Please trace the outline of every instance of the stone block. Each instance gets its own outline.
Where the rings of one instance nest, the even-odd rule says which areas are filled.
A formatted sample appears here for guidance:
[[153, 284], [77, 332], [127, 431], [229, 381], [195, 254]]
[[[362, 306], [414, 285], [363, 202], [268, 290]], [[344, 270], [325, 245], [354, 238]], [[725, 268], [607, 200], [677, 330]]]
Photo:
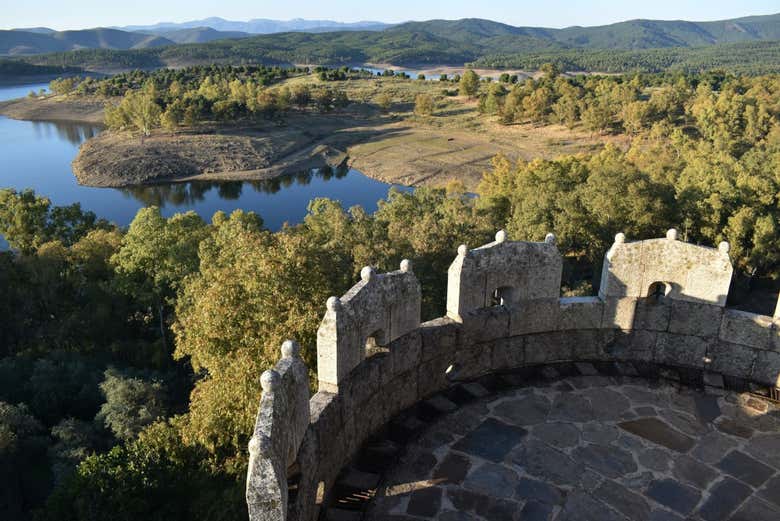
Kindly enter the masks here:
[[636, 330], [632, 331], [620, 330], [615, 330], [612, 340], [606, 345], [605, 350], [608, 355], [615, 360], [630, 361], [652, 361], [654, 358], [654, 354], [657, 337], [656, 331]]
[[578, 331], [569, 331], [568, 339], [571, 347], [571, 360], [604, 360], [610, 358], [606, 351], [607, 344], [610, 343], [613, 336], [613, 331], [593, 330], [580, 330]]
[[772, 345], [773, 322], [771, 318], [766, 316], [730, 309], [726, 309], [723, 315], [720, 331], [720, 339], [727, 342], [749, 346], [761, 349], [771, 349]]
[[466, 346], [462, 347], [456, 352], [455, 361], [456, 370], [453, 378], [460, 381], [471, 380], [484, 375], [490, 373], [492, 369], [492, 358], [494, 342], [488, 342], [475, 345], [471, 347]]
[[413, 368], [406, 373], [398, 375], [381, 393], [387, 400], [387, 415], [389, 419], [416, 403], [418, 399], [418, 368]]
[[418, 365], [421, 357], [422, 345], [421, 335], [419, 331], [412, 331], [394, 341], [388, 346], [392, 362], [392, 373], [395, 375], [407, 372]]
[[748, 346], [719, 341], [710, 344], [707, 353], [705, 366], [707, 370], [742, 378], [750, 378], [751, 374], [756, 358], [756, 350]]
[[654, 360], [658, 363], [676, 366], [703, 368], [705, 364], [705, 359], [708, 347], [708, 342], [701, 338], [695, 336], [664, 333], [658, 333], [654, 356]]
[[610, 297], [605, 300], [603, 317], [602, 322], [602, 327], [607, 328], [628, 330], [633, 329], [633, 325], [636, 311], [636, 305], [637, 299], [632, 297], [620, 298]]
[[458, 344], [459, 332], [461, 328], [461, 324], [448, 317], [443, 317], [421, 324], [419, 330], [421, 341], [421, 361], [428, 361], [438, 356], [453, 352], [457, 349]]
[[514, 305], [510, 308], [509, 334], [503, 336], [514, 336], [533, 333], [554, 331], [558, 329], [558, 325], [560, 309], [558, 298], [549, 298], [547, 299], [541, 299], [524, 301]]
[[724, 389], [724, 380], [722, 375], [718, 373], [708, 372], [703, 373], [703, 379], [704, 383], [707, 388]]
[[525, 361], [527, 365], [536, 364], [543, 364], [556, 361], [568, 361], [572, 359], [571, 332], [553, 332], [551, 333], [541, 333], [533, 335], [529, 335], [526, 339], [525, 348]]
[[604, 306], [604, 302], [598, 297], [571, 297], [559, 299], [559, 313], [558, 330], [564, 330], [593, 329], [600, 329], [602, 321]]
[[383, 393], [377, 393], [363, 403], [363, 405], [352, 410], [354, 421], [356, 447], [359, 448], [368, 437], [380, 429], [389, 419], [387, 412], [387, 396]]
[[327, 451], [320, 451], [319, 471], [325, 480], [330, 482], [335, 479], [336, 473], [340, 470], [347, 458], [349, 448], [345, 434], [345, 419], [343, 415], [342, 405], [338, 395], [322, 392], [317, 392], [310, 401], [311, 421], [310, 431], [316, 434], [316, 444], [320, 447], [327, 447]]
[[776, 318], [774, 321], [774, 327], [770, 334], [770, 349], [780, 352], [780, 319]]
[[768, 351], [758, 350], [756, 360], [753, 371], [752, 379], [763, 384], [774, 387], [780, 387], [780, 353], [773, 351]]
[[495, 341], [493, 345], [493, 349], [492, 370], [497, 371], [522, 367], [525, 363], [525, 336], [515, 336]]
[[461, 334], [461, 347], [465, 347], [509, 336], [509, 330], [510, 312], [505, 306], [494, 306], [492, 307], [478, 309], [462, 315]]
[[418, 397], [423, 398], [429, 396], [446, 388], [450, 385], [446, 372], [448, 368], [456, 363], [456, 357], [454, 353], [446, 356], [441, 356], [422, 363], [418, 369]]
[[633, 328], [638, 330], [663, 331], [667, 331], [670, 322], [672, 306], [671, 301], [666, 299], [642, 298], [637, 301], [636, 312]]
[[716, 305], [676, 300], [672, 302], [671, 318], [668, 331], [672, 333], [688, 335], [693, 335], [701, 337], [710, 337], [718, 335], [721, 323], [723, 311], [722, 307]]
[[339, 383], [339, 393], [342, 398], [345, 408], [347, 409], [359, 406], [377, 392], [380, 386], [382, 370], [387, 361], [387, 357], [373, 357], [366, 359], [353, 370], [346, 379]]

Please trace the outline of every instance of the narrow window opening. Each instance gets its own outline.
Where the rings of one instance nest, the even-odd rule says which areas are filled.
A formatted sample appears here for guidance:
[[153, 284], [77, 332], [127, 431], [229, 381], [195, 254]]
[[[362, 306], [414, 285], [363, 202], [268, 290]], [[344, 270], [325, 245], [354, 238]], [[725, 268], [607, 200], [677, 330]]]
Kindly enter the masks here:
[[509, 306], [517, 302], [516, 292], [514, 288], [508, 286], [498, 287], [500, 288], [495, 289], [491, 295], [491, 306]]
[[655, 303], [662, 303], [664, 298], [670, 293], [671, 289], [671, 285], [665, 282], [654, 282], [649, 286], [647, 296], [648, 300]]

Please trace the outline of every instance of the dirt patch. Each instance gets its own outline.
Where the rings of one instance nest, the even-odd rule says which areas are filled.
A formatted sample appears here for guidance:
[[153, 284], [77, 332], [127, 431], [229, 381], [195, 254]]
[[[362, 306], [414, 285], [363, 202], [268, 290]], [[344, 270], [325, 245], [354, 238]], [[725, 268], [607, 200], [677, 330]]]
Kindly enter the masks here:
[[28, 97], [0, 102], [0, 115], [6, 116], [15, 119], [34, 121], [58, 121], [81, 122], [93, 124], [102, 124], [104, 120], [104, 109], [108, 100], [101, 98], [69, 96], [47, 96], [43, 97]]

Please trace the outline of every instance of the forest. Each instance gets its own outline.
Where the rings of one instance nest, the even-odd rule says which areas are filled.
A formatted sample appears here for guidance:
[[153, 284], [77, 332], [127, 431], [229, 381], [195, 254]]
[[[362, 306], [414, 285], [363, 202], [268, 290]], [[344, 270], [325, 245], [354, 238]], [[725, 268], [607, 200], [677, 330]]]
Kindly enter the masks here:
[[[367, 264], [381, 271], [394, 270], [401, 258], [412, 258], [423, 288], [423, 320], [440, 316], [444, 310], [447, 268], [459, 244], [482, 245], [504, 227], [512, 240], [540, 240], [553, 231], [565, 259], [563, 295], [590, 295], [597, 286], [602, 257], [618, 231], [632, 240], [663, 236], [667, 228], [678, 227], [684, 240], [709, 245], [728, 240], [736, 270], [734, 297], [756, 287], [777, 287], [780, 264], [780, 76], [735, 76], [727, 73], [566, 77], [551, 63], [539, 79], [513, 83], [509, 75], [500, 82], [480, 81], [472, 71], [459, 79], [461, 94], [477, 99], [484, 116], [505, 125], [527, 124], [584, 126], [594, 133], [629, 135], [628, 147], [608, 145], [592, 153], [515, 163], [498, 156], [473, 197], [456, 182], [445, 188], [418, 188], [412, 193], [390, 192], [374, 214], [325, 199], [311, 201], [304, 222], [275, 232], [264, 229], [262, 217], [249, 212], [217, 213], [208, 221], [191, 212], [165, 218], [157, 207], [143, 208], [125, 230], [77, 206], [55, 207], [43, 193], [0, 190], [0, 232], [13, 248], [0, 254], [0, 484], [0, 499], [19, 520], [245, 520], [244, 487], [248, 442], [260, 396], [259, 375], [275, 363], [282, 340], [295, 337], [311, 370], [316, 370], [315, 334], [328, 296], [344, 294]], [[118, 94], [150, 90], [147, 72], [103, 81]], [[219, 81], [247, 83], [282, 73], [250, 70], [225, 72]], [[189, 81], [185, 71], [158, 84], [200, 90], [203, 79]]]

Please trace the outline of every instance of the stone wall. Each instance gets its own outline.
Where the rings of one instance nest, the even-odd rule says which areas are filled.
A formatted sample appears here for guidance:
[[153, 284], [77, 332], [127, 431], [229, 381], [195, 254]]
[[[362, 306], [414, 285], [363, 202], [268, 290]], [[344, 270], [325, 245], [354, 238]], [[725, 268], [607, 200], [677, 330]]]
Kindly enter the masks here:
[[[508, 242], [500, 231], [495, 242], [474, 250], [461, 247], [449, 271], [447, 316], [421, 324], [411, 322], [414, 315], [419, 323], [419, 286], [409, 267], [385, 276], [371, 273], [337, 303], [330, 298], [318, 341], [320, 389], [309, 401], [310, 418], [294, 462], [296, 488], [286, 512], [269, 518], [250, 505], [250, 519], [315, 520], [336, 484], [339, 472], [354, 458], [363, 443], [405, 409], [458, 383], [525, 367], [564, 362], [610, 363], [629, 374], [653, 367], [661, 371], [667, 366], [702, 374], [707, 385], [737, 385], [759, 390], [780, 387], [780, 317], [763, 316], [724, 308], [732, 273], [727, 243], [715, 249], [681, 243], [672, 230], [665, 239], [627, 243], [621, 233], [605, 258], [601, 289], [597, 297], [560, 298], [561, 259], [551, 235], [542, 243]], [[383, 331], [376, 343], [386, 343], [385, 348], [366, 358], [366, 335], [377, 330]], [[276, 477], [281, 477], [280, 461], [270, 467], [257, 462], [266, 452], [252, 452], [251, 474], [272, 467]], [[256, 432], [268, 433], [262, 402]], [[257, 478], [248, 482], [248, 499], [256, 494], [251, 488], [269, 480]], [[393, 310], [403, 309], [401, 325], [393, 326]], [[282, 485], [262, 491], [286, 493]], [[349, 360], [342, 366], [332, 360]], [[275, 505], [287, 500], [280, 496]]]

